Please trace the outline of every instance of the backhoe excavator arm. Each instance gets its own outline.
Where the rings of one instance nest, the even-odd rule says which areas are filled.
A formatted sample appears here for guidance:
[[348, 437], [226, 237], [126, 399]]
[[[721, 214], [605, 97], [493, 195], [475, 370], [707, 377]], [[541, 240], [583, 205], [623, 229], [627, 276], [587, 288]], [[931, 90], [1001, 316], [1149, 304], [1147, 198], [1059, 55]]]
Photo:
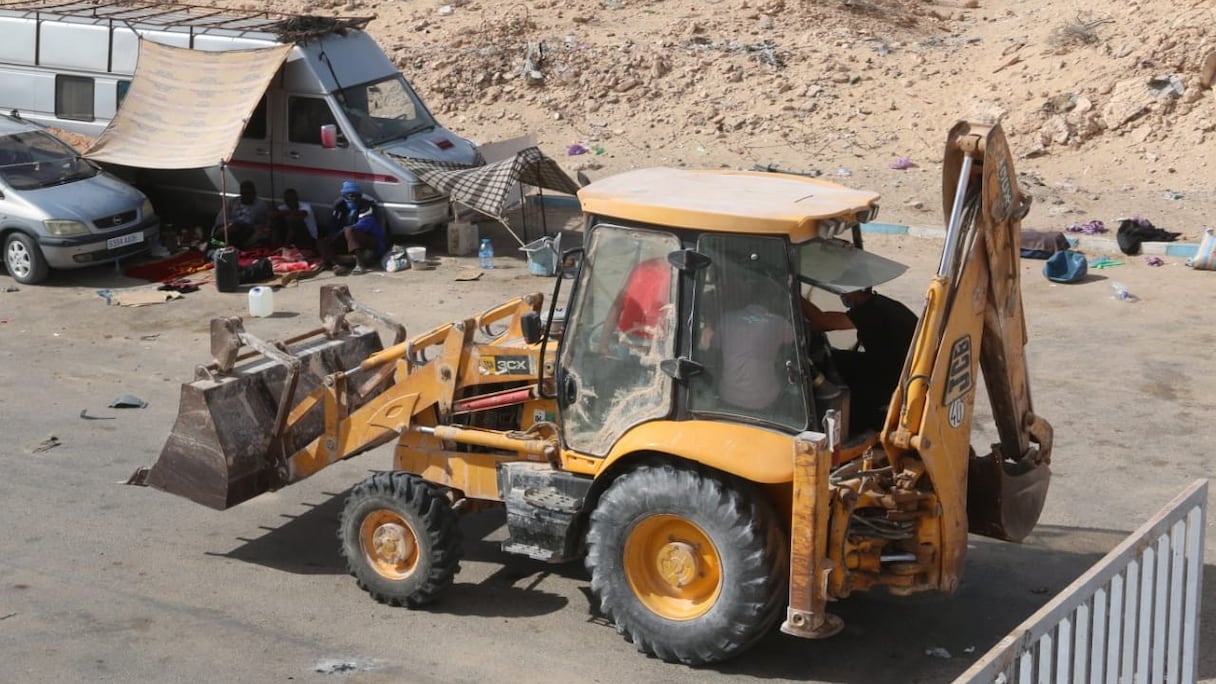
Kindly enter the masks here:
[[[895, 470], [923, 474], [937, 499], [938, 515], [922, 519], [921, 541], [935, 540], [940, 553], [929, 581], [947, 592], [956, 588], [965, 556], [967, 530], [1007, 540], [1022, 540], [1036, 524], [1048, 489], [1052, 427], [1033, 412], [1024, 349], [1027, 339], [1020, 287], [1020, 222], [1028, 211], [1031, 198], [1020, 191], [1005, 138], [1000, 127], [958, 123], [948, 135], [943, 176], [943, 205], [949, 224], [939, 268], [927, 292], [925, 309], [902, 377], [888, 413], [881, 440]], [[975, 456], [970, 444], [978, 372], [982, 370], [1000, 440], [986, 456]]]

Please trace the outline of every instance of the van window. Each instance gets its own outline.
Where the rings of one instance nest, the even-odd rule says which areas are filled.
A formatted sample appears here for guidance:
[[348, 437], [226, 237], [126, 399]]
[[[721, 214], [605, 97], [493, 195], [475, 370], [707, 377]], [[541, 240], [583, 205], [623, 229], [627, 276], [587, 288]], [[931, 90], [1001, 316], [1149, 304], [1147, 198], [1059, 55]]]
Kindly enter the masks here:
[[374, 146], [405, 137], [422, 130], [434, 127], [436, 122], [403, 77], [399, 75], [378, 81], [345, 88], [337, 92], [337, 98], [351, 124], [367, 146]]
[[322, 125], [336, 124], [336, 120], [326, 100], [321, 98], [292, 96], [288, 100], [288, 137], [290, 142], [321, 145], [320, 130]]
[[121, 105], [130, 88], [131, 81], [127, 80], [120, 80], [116, 82], [116, 108]]
[[264, 95], [252, 113], [241, 136], [246, 139], [265, 139], [267, 136], [267, 97]]
[[88, 77], [57, 75], [55, 82], [55, 113], [58, 118], [83, 121], [94, 121], [94, 80]]

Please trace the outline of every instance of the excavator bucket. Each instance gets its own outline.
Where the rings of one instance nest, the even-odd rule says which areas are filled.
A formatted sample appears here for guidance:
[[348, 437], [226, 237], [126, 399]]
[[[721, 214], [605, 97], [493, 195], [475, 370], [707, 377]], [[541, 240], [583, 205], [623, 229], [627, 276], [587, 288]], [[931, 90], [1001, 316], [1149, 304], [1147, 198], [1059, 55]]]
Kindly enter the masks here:
[[[343, 315], [354, 308], [344, 287], [327, 286], [331, 291], [322, 291], [322, 328], [281, 343], [267, 343], [245, 332], [240, 318], [214, 319], [211, 326], [213, 363], [197, 367], [194, 381], [182, 385], [177, 419], [157, 461], [149, 468], [140, 468], [127, 483], [148, 485], [221, 511], [286, 484], [286, 459], [325, 432], [324, 402], [307, 399], [333, 373], [344, 372], [355, 382], [342, 383], [347, 395], [339, 398], [350, 411], [367, 401], [355, 390], [365, 373], [356, 370], [365, 359], [383, 349], [379, 335], [373, 327], [347, 327]], [[302, 399], [310, 404], [301, 408]]]

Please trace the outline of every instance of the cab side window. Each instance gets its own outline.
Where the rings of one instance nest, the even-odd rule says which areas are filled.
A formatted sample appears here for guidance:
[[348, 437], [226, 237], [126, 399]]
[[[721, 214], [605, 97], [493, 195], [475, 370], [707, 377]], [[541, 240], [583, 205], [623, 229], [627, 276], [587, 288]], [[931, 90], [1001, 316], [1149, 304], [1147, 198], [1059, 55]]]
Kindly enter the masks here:
[[326, 100], [320, 98], [292, 96], [288, 100], [288, 134], [289, 142], [296, 143], [321, 145], [320, 130], [322, 125], [336, 124], [336, 120]]
[[242, 138], [251, 139], [264, 140], [267, 136], [268, 127], [267, 122], [268, 113], [267, 110], [267, 98], [264, 94], [255, 109], [252, 113], [242, 133]]

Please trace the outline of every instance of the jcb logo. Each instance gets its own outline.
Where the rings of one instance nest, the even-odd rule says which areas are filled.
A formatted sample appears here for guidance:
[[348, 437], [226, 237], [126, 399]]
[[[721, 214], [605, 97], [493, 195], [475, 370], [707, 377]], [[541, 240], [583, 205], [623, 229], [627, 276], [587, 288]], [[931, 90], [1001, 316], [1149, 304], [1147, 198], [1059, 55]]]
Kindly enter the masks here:
[[527, 356], [516, 356], [498, 356], [482, 357], [479, 361], [479, 368], [481, 373], [487, 375], [514, 375], [531, 373], [531, 358]]
[[962, 398], [973, 388], [972, 367], [972, 349], [970, 337], [964, 336], [955, 341], [952, 347], [949, 361], [948, 376], [943, 398], [943, 405], [949, 406]]

